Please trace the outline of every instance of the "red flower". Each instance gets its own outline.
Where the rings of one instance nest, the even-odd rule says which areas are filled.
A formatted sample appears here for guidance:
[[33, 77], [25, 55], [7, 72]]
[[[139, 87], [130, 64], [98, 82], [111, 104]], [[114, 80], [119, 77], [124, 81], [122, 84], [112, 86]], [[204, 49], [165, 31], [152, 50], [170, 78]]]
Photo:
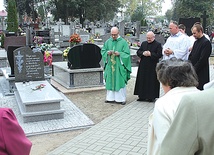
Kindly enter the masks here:
[[74, 43], [80, 43], [81, 41], [81, 39], [79, 35], [78, 34], [74, 34], [70, 36], [69, 42]]

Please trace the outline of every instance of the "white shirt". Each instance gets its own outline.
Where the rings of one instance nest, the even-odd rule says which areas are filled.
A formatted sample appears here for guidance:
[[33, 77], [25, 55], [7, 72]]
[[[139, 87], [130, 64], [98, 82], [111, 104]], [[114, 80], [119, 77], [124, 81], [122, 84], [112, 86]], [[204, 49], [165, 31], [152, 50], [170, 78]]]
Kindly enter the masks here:
[[[169, 59], [173, 57], [175, 57], [179, 59], [186, 60], [188, 60], [188, 55], [190, 44], [190, 42], [189, 37], [188, 37], [184, 34], [180, 32], [176, 33], [178, 34], [172, 35], [167, 39], [167, 40], [163, 47], [162, 53], [163, 55], [163, 60]], [[169, 55], [170, 56], [165, 55], [164, 51], [166, 51], [164, 50], [168, 48], [171, 49], [173, 52], [173, 54]]]
[[147, 154], [150, 155], [158, 155], [160, 150], [160, 146], [175, 117], [175, 114], [179, 105], [180, 101], [184, 94], [193, 93], [199, 91], [196, 87], [176, 87], [167, 92], [164, 96], [160, 98], [155, 102], [155, 106], [154, 111], [151, 115], [149, 119], [148, 137], [148, 141]]

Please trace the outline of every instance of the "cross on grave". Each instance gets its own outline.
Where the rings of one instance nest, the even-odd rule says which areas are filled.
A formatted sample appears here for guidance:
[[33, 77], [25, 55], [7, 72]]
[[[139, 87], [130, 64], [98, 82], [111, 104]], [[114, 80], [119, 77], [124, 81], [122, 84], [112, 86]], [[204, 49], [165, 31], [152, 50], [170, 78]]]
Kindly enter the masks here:
[[[58, 25], [58, 32], [60, 32], [64, 33], [63, 32], [63, 28], [62, 25], [66, 23], [64, 22], [62, 22], [61, 17], [58, 22], [55, 23]], [[61, 27], [61, 31], [60, 31], [60, 27]], [[59, 33], [59, 37], [60, 37], [60, 33]]]
[[210, 16], [206, 14], [206, 10], [205, 12], [204, 10], [203, 15], [201, 15], [201, 17], [203, 20], [203, 28], [205, 31], [206, 27], [206, 19]]

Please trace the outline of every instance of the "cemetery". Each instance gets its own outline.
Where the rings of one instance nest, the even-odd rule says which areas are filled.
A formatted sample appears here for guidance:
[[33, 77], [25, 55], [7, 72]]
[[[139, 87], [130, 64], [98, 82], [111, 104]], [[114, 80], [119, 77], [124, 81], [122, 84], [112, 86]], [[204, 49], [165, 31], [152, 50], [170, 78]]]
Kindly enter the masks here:
[[[67, 17], [60, 16], [54, 19], [50, 11], [46, 10], [43, 21], [32, 12], [33, 17], [23, 17], [23, 21], [17, 24], [18, 31], [11, 29], [7, 29], [12, 22], [13, 27], [17, 23], [6, 20], [8, 16], [7, 12], [0, 12], [1, 23], [0, 26], [0, 40], [1, 44], [0, 51], [0, 97], [2, 97], [2, 101], [0, 106], [4, 107], [8, 106], [14, 109], [16, 116], [26, 135], [31, 136], [49, 133], [54, 133], [79, 129], [91, 128], [95, 123], [89, 116], [93, 115], [83, 113], [76, 104], [68, 98], [68, 95], [75, 95], [80, 92], [83, 93], [82, 100], [90, 100], [90, 103], [83, 108], [94, 104], [95, 100], [100, 100], [96, 95], [96, 91], [105, 91], [105, 86], [102, 57], [100, 52], [106, 40], [111, 37], [110, 31], [111, 27], [116, 26], [119, 28], [119, 34], [128, 42], [130, 49], [132, 70], [136, 75], [140, 58], [135, 54], [142, 42], [147, 40], [146, 34], [149, 30], [155, 32], [155, 39], [163, 45], [170, 34], [167, 25], [167, 21], [159, 21], [154, 17], [146, 16], [139, 20], [125, 19], [125, 15], [123, 10], [118, 13], [114, 19], [107, 21], [107, 16], [103, 15], [109, 10], [104, 6], [102, 6], [101, 21], [85, 19], [87, 16], [82, 12], [83, 19], [77, 19], [77, 17]], [[201, 15], [196, 18], [179, 18], [179, 23], [186, 22], [188, 35], [191, 35], [191, 26], [196, 21], [202, 21], [205, 28], [207, 27], [208, 12], [204, 11]], [[93, 97], [85, 96], [86, 92], [91, 92], [95, 92]], [[214, 56], [214, 38], [211, 39], [213, 49], [211, 56]], [[4, 101], [4, 97], [7, 97], [8, 101]], [[112, 110], [115, 107], [111, 105]]]

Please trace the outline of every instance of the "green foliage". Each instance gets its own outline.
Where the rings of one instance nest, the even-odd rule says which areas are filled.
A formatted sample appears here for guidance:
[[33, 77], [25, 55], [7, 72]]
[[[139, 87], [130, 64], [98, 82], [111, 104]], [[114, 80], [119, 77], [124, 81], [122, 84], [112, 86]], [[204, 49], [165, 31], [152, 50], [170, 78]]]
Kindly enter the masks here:
[[201, 16], [206, 9], [208, 16], [210, 17], [207, 20], [208, 25], [209, 24], [212, 24], [214, 20], [214, 1], [212, 0], [200, 1], [202, 0], [176, 0], [176, 2], [174, 4], [173, 10], [173, 14], [172, 19], [178, 21], [180, 17], [181, 18], [199, 17], [201, 17]]
[[45, 17], [44, 6], [42, 5], [40, 5], [38, 9], [38, 13], [40, 16], [42, 21]]
[[173, 11], [172, 9], [168, 10], [167, 10], [165, 14], [166, 19], [169, 21], [172, 19], [172, 15]]
[[145, 19], [142, 19], [141, 22], [141, 26], [148, 26], [147, 23]]
[[87, 19], [91, 21], [94, 21], [102, 19], [108, 19], [109, 17], [113, 17], [114, 13], [116, 12], [118, 7], [120, 6], [120, 2], [117, 0], [101, 0], [103, 1], [95, 0], [83, 0], [85, 1], [79, 0], [61, 0], [60, 1], [52, 0], [48, 1], [50, 2], [49, 4], [51, 12], [54, 16], [54, 20], [59, 20], [59, 18], [60, 18], [67, 23], [69, 17], [72, 20], [76, 19], [74, 18], [79, 18], [82, 25], [85, 19]]
[[139, 7], [137, 6], [142, 6], [144, 9], [144, 16], [148, 16], [155, 15], [161, 11], [162, 6], [162, 2], [164, 2], [164, 0], [151, 0], [153, 1], [149, 0], [120, 0], [121, 4], [123, 4], [123, 7], [125, 7], [127, 11], [126, 11], [131, 17], [135, 12], [135, 10]]
[[132, 22], [139, 21], [143, 20], [145, 18], [143, 6], [138, 6], [134, 12], [131, 16], [131, 20]]
[[7, 30], [10, 32], [17, 32], [18, 30], [18, 20], [17, 13], [16, 4], [15, 0], [10, 0], [8, 1], [8, 5], [7, 12], [8, 10], [7, 23]]

